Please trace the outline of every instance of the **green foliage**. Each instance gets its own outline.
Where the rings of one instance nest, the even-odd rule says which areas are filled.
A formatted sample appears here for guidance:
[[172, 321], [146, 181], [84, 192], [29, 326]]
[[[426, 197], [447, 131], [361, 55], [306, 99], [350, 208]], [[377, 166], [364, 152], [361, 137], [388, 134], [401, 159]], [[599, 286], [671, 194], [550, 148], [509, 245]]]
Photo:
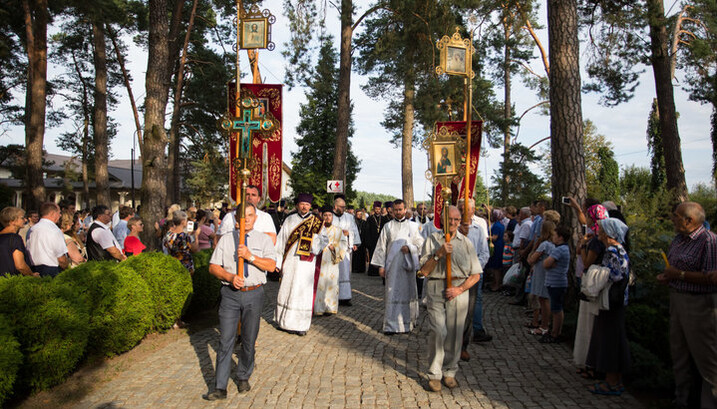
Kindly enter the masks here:
[[[300, 122], [296, 129], [298, 136], [297, 140], [298, 150], [293, 156], [292, 163], [291, 185], [294, 193], [313, 193], [316, 204], [323, 205], [327, 199], [326, 188], [326, 181], [331, 179], [335, 149], [338, 115], [338, 78], [337, 55], [331, 44], [331, 37], [323, 38], [320, 56], [314, 76], [310, 79], [306, 103], [301, 105], [300, 114]], [[349, 141], [346, 170], [345, 193], [349, 201], [353, 200], [356, 194], [352, 186], [360, 169], [359, 161], [353, 153]], [[349, 139], [353, 134], [353, 126], [349, 126]]]
[[187, 269], [175, 258], [159, 252], [147, 252], [139, 255], [130, 257], [120, 265], [132, 269], [143, 278], [149, 287], [151, 299], [154, 305], [154, 316], [152, 322], [152, 327], [157, 330], [162, 331], [170, 329], [182, 313], [192, 296], [192, 279]]
[[598, 156], [600, 160], [600, 168], [598, 174], [598, 179], [600, 182], [600, 187], [601, 193], [600, 197], [606, 200], [615, 200], [619, 198], [620, 194], [619, 167], [615, 160], [613, 151], [605, 147], [601, 147], [598, 151]]
[[395, 197], [390, 195], [360, 191], [356, 191], [357, 197], [359, 203], [362, 199], [364, 201], [366, 209], [371, 213], [373, 209], [373, 201], [381, 201], [382, 204], [388, 201], [392, 201], [398, 199]]
[[144, 279], [131, 267], [111, 262], [89, 262], [63, 272], [54, 279], [59, 283], [67, 283], [75, 286], [89, 297], [92, 314], [90, 321], [90, 338], [88, 348], [90, 352], [110, 356], [124, 352], [135, 346], [146, 334], [152, 325], [155, 305], [152, 299], [150, 290]]
[[[548, 192], [545, 182], [542, 178], [532, 172], [529, 165], [539, 160], [536, 154], [520, 143], [516, 143], [511, 145], [508, 152], [509, 160], [503, 160], [504, 166], [497, 170], [492, 177], [492, 185], [490, 189], [493, 204], [498, 205], [513, 205], [517, 207], [529, 204], [537, 198], [544, 197]], [[501, 184], [504, 175], [508, 176], [510, 188], [507, 197], [500, 198], [501, 190]]]
[[709, 222], [713, 230], [717, 228], [717, 191], [714, 187], [703, 184], [696, 184], [690, 193], [690, 200], [701, 204], [705, 211], [707, 221]]
[[652, 177], [650, 170], [642, 167], [638, 167], [633, 165], [634, 166], [628, 166], [624, 168], [620, 179], [620, 190], [625, 196], [633, 192], [647, 193], [643, 190], [651, 185]]
[[14, 335], [14, 329], [11, 327], [10, 320], [0, 313], [0, 406], [8, 398], [12, 391], [12, 388], [17, 376], [18, 371], [23, 359], [19, 343]]
[[661, 130], [659, 123], [659, 113], [656, 97], [653, 101], [651, 110], [649, 115], [646, 135], [648, 144], [648, 150], [651, 156], [650, 166], [652, 175], [651, 182], [651, 188], [653, 192], [666, 187], [666, 180], [665, 161]]
[[44, 389], [62, 382], [73, 369], [83, 355], [90, 331], [88, 307], [84, 297], [71, 285], [53, 281], [49, 278], [39, 279], [35, 277], [16, 276], [9, 278], [0, 278], [0, 314], [4, 314], [14, 332], [15, 338], [19, 341], [24, 360], [20, 370], [16, 387], [33, 391]]
[[[670, 366], [665, 362], [665, 358], [656, 355], [646, 348], [645, 344], [629, 341], [632, 364], [629, 376], [631, 387], [644, 390], [663, 391], [672, 389], [674, 384], [673, 377], [673, 373]], [[667, 341], [666, 337], [661, 337], [663, 341]], [[651, 341], [656, 343], [656, 340]]]
[[215, 306], [219, 298], [222, 283], [208, 271], [209, 263], [212, 253], [212, 249], [207, 249], [193, 254], [195, 269], [193, 277], [192, 275], [193, 295], [185, 315], [191, 315], [199, 313]]

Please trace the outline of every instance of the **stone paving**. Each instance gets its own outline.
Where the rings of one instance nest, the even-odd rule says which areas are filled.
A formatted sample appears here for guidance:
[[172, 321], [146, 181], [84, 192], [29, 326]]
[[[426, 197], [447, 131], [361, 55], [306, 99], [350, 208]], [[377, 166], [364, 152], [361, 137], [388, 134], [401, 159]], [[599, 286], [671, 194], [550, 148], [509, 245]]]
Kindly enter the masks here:
[[267, 297], [257, 343], [256, 366], [251, 380], [252, 390], [244, 395], [237, 394], [236, 379], [230, 380], [227, 400], [213, 402], [204, 401], [201, 396], [213, 387], [215, 355], [219, 340], [218, 330], [213, 328], [187, 335], [157, 351], [144, 361], [132, 364], [109, 381], [91, 392], [77, 404], [77, 408], [214, 408], [236, 407], [273, 408], [532, 408], [632, 408], [643, 406], [627, 392], [619, 397], [593, 395], [585, 389], [590, 383], [577, 375], [571, 362], [571, 350], [564, 344], [542, 345], [522, 328], [525, 321], [522, 307], [508, 305], [506, 296], [484, 293], [485, 324], [494, 339], [489, 343], [470, 345], [469, 350], [472, 357], [469, 362], [461, 362], [457, 377], [459, 388], [434, 393], [424, 390], [427, 383], [423, 375], [427, 367], [427, 341], [428, 321], [422, 308], [418, 326], [411, 334], [387, 336], [381, 332], [383, 315], [383, 286], [379, 277], [369, 277], [364, 274], [352, 274], [353, 307], [340, 307], [338, 315], [314, 318], [308, 335], [301, 337], [277, 330], [272, 324], [278, 282], [267, 283]]

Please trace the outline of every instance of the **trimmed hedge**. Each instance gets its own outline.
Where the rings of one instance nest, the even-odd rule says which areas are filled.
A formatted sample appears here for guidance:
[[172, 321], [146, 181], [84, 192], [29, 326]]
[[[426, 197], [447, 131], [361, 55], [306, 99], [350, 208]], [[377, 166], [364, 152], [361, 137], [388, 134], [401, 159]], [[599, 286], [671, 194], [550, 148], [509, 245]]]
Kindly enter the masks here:
[[210, 274], [208, 270], [210, 259], [213, 251], [209, 249], [198, 252], [193, 255], [195, 270], [192, 280], [194, 292], [192, 299], [185, 314], [190, 315], [198, 313], [213, 307], [217, 304], [222, 284], [217, 278]]
[[159, 252], [152, 252], [130, 257], [120, 265], [133, 269], [144, 279], [148, 286], [153, 304], [154, 314], [152, 321], [152, 327], [157, 330], [164, 331], [170, 329], [188, 305], [192, 295], [193, 289], [191, 276], [177, 259]]
[[13, 329], [8, 318], [0, 314], [0, 408], [4, 402], [12, 392], [12, 388], [17, 376], [18, 371], [23, 359], [20, 349], [20, 345], [13, 333]]
[[88, 296], [92, 315], [90, 321], [90, 335], [88, 348], [89, 352], [110, 356], [130, 350], [143, 338], [151, 327], [154, 307], [148, 285], [136, 271], [122, 263], [100, 262], [98, 263], [86, 263], [58, 275], [55, 280], [59, 283], [66, 283], [77, 287]]
[[24, 358], [15, 387], [26, 388], [33, 391], [46, 388], [62, 382], [74, 368], [84, 353], [88, 338], [89, 328], [89, 317], [87, 305], [84, 298], [70, 285], [54, 282], [49, 278], [42, 278], [17, 276], [9, 278], [0, 278], [0, 313], [6, 316], [23, 353]]

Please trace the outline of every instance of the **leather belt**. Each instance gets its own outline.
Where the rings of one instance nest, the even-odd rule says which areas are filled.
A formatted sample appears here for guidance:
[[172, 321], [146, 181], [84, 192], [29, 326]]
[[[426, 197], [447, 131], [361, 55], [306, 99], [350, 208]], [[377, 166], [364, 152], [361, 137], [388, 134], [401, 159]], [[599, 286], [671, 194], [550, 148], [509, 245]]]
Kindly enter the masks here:
[[239, 288], [238, 290], [242, 292], [246, 292], [254, 290], [262, 286], [264, 284], [258, 284], [253, 286], [243, 287]]

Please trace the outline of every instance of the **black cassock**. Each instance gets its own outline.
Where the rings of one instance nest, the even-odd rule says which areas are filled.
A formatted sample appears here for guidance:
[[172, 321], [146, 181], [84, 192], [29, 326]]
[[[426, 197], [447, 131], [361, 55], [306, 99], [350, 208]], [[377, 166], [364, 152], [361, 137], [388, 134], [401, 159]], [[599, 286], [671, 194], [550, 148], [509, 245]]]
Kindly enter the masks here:
[[[384, 225], [388, 223], [391, 219], [389, 215], [383, 216], [378, 216], [371, 214], [366, 222], [364, 232], [362, 238], [362, 242], [368, 251], [369, 263], [375, 250], [380, 233]], [[377, 276], [379, 275], [377, 266], [369, 265], [368, 275]]]
[[352, 255], [352, 273], [361, 273], [365, 272], [366, 268], [366, 247], [363, 242], [364, 238], [364, 231], [366, 227], [367, 222], [361, 219], [355, 218], [355, 220], [359, 233], [361, 240], [361, 245], [357, 249]]

